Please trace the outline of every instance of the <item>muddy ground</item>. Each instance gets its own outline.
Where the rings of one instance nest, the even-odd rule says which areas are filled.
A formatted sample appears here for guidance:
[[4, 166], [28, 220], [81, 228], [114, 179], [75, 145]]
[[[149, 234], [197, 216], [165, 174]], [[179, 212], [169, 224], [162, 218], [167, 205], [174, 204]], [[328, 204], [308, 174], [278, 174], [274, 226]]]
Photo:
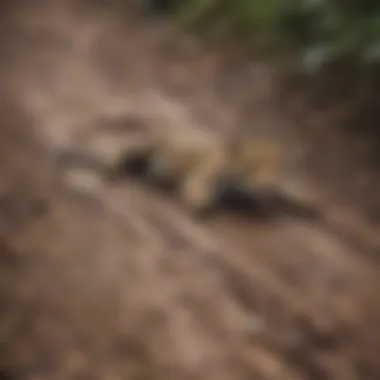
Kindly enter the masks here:
[[[298, 146], [289, 122], [271, 99], [275, 78], [268, 67], [258, 62], [242, 77], [225, 65], [221, 76], [219, 57], [201, 51], [191, 38], [174, 38], [160, 21], [110, 13], [92, 6], [65, 6], [57, 2], [31, 2], [2, 6], [0, 53], [2, 58], [0, 106], [2, 113], [0, 161], [1, 185], [0, 347], [1, 379], [132, 379], [280, 379], [380, 379], [380, 365], [377, 354], [380, 350], [378, 285], [378, 268], [372, 258], [377, 249], [376, 232], [358, 221], [359, 215], [350, 214], [350, 231], [342, 235], [318, 224], [290, 218], [268, 221], [225, 215], [200, 224], [185, 214], [173, 200], [128, 181], [110, 185], [91, 173], [64, 170], [56, 165], [55, 152], [64, 147], [84, 147], [110, 157], [132, 136], [139, 133], [166, 133], [170, 128], [185, 129], [205, 128], [216, 135], [249, 125], [258, 134], [270, 134], [292, 147]], [[119, 120], [129, 128], [117, 128]], [[354, 229], [361, 238], [352, 239]]]

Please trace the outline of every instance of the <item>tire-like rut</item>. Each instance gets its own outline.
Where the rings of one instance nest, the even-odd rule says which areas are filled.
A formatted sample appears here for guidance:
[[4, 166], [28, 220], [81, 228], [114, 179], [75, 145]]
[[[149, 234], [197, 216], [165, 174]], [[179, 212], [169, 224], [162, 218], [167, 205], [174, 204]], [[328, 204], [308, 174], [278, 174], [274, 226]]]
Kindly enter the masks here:
[[[226, 133], [238, 110], [219, 100], [215, 93], [219, 84], [213, 82], [213, 57], [202, 59], [187, 40], [179, 45], [165, 38], [163, 27], [152, 20], [116, 20], [115, 16], [89, 8], [73, 10], [58, 4], [40, 5], [32, 3], [10, 9], [2, 26], [7, 37], [2, 39], [4, 61], [1, 142], [1, 171], [3, 175], [1, 233], [3, 256], [1, 298], [4, 304], [0, 333], [4, 377], [28, 379], [313, 379], [374, 379], [380, 376], [376, 355], [380, 347], [378, 336], [377, 270], [363, 255], [319, 227], [289, 218], [270, 222], [224, 215], [200, 224], [191, 219], [170, 199], [129, 181], [110, 185], [91, 173], [75, 173], [63, 170], [54, 163], [55, 152], [63, 147], [88, 147], [111, 157], [136, 131], [107, 129], [107, 121], [127, 118], [143, 120], [142, 127], [162, 134], [171, 128], [197, 128], [204, 124], [213, 133]], [[282, 117], [272, 108], [268, 128]], [[46, 146], [46, 151], [31, 136], [32, 130]], [[266, 121], [261, 112], [256, 119]], [[256, 92], [266, 85], [258, 83]]]

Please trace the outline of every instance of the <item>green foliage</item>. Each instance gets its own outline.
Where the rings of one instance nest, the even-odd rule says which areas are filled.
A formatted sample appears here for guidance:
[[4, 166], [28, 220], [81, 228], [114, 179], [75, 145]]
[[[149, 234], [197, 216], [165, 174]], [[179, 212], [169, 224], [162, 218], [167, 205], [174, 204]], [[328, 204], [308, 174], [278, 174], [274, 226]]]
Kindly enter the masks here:
[[272, 48], [290, 49], [299, 52], [300, 66], [305, 72], [314, 72], [329, 63], [346, 59], [364, 65], [372, 65], [380, 62], [380, 1], [369, 0], [236, 0], [183, 0], [178, 3], [179, 10], [176, 19], [181, 26], [199, 31], [207, 36], [220, 39], [236, 35], [254, 43], [263, 43]]

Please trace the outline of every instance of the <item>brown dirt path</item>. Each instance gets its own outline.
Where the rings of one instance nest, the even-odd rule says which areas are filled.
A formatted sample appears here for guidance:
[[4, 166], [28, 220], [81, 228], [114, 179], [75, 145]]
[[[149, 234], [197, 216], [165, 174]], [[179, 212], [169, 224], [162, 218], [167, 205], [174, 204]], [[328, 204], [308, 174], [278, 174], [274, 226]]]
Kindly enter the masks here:
[[[213, 133], [225, 133], [233, 126], [244, 124], [240, 107], [246, 96], [243, 85], [229, 76], [223, 83], [213, 77], [218, 58], [201, 54], [190, 40], [181, 40], [181, 45], [166, 38], [164, 27], [151, 20], [125, 19], [121, 23], [115, 16], [93, 9], [31, 2], [10, 10], [2, 27], [7, 35], [2, 38], [4, 62], [2, 98], [4, 121], [2, 132], [1, 170], [3, 174], [1, 231], [3, 257], [1, 299], [4, 305], [0, 329], [2, 364], [5, 373], [21, 379], [153, 379], [376, 379], [380, 374], [376, 353], [380, 345], [377, 329], [380, 315], [377, 298], [378, 270], [366, 257], [321, 228], [289, 219], [268, 223], [225, 216], [201, 225], [185, 215], [173, 201], [133, 183], [109, 186], [90, 174], [82, 183], [54, 166], [54, 151], [62, 147], [84, 146], [112, 155], [133, 132], [122, 132], [115, 138], [115, 131], [99, 128], [107, 118], [141, 117], [149, 130], [163, 134], [169, 128], [207, 128]], [[271, 77], [260, 64], [251, 73], [257, 79], [252, 104], [258, 133], [269, 131], [286, 139], [285, 133], [278, 131], [278, 124], [284, 125], [285, 119], [270, 103]], [[45, 144], [45, 150], [31, 138], [32, 130]]]

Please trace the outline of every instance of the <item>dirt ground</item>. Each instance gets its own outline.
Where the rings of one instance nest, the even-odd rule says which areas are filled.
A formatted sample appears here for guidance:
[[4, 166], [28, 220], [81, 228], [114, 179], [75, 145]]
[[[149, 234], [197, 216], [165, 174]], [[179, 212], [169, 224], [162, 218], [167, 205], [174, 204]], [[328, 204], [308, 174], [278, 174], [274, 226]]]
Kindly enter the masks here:
[[[259, 62], [243, 71], [249, 76], [240, 77], [224, 63], [222, 76], [218, 56], [205, 53], [189, 38], [174, 38], [161, 22], [117, 15], [89, 5], [79, 7], [54, 1], [31, 1], [2, 6], [0, 52], [2, 59], [0, 105], [3, 117], [0, 132], [1, 213], [0, 218], [1, 248], [0, 379], [100, 379], [109, 380], [176, 379], [279, 379], [380, 379], [379, 286], [378, 266], [368, 257], [377, 252], [376, 231], [354, 224], [364, 237], [358, 244], [352, 244], [352, 230], [343, 237], [322, 226], [290, 218], [266, 221], [224, 215], [201, 224], [187, 216], [174, 201], [128, 181], [110, 185], [91, 173], [67, 171], [57, 166], [54, 153], [65, 147], [84, 147], [110, 157], [129, 139], [140, 133], [166, 133], [171, 128], [206, 129], [211, 133], [229, 133], [232, 128], [244, 128], [249, 121], [256, 134], [269, 134], [292, 147], [297, 145], [288, 121], [271, 100], [275, 78], [267, 67]], [[128, 128], [117, 128], [121, 120]]]

